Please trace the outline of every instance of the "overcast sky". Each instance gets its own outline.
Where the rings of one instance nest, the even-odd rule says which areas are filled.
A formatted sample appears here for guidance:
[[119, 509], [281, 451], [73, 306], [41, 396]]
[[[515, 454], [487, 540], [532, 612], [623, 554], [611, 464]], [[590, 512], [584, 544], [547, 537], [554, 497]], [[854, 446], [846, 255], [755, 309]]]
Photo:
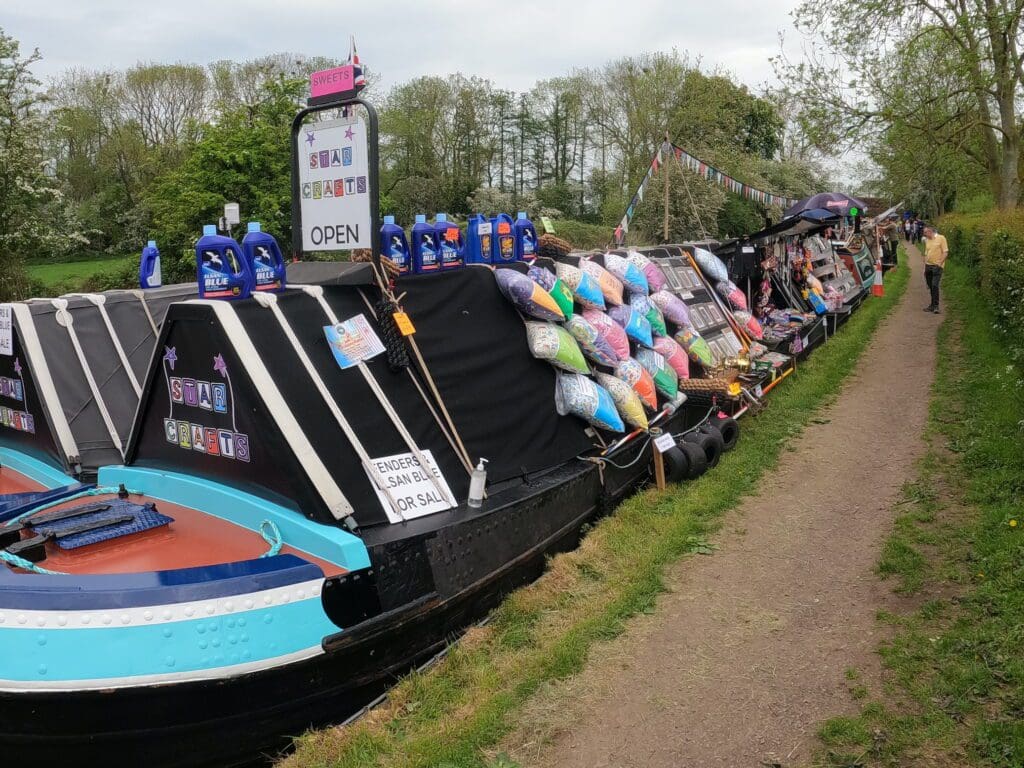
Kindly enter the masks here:
[[142, 61], [206, 63], [221, 59], [244, 60], [279, 51], [341, 57], [347, 56], [349, 35], [354, 33], [362, 60], [383, 76], [385, 87], [423, 74], [444, 74], [457, 71], [487, 77], [500, 87], [524, 90], [536, 81], [633, 53], [677, 48], [703, 60], [709, 66], [721, 65], [754, 89], [773, 78], [768, 57], [778, 52], [778, 31], [791, 30], [789, 13], [796, 0], [634, 0], [508, 0], [499, 3], [492, 0], [381, 0], [365, 2], [330, 0], [170, 0], [161, 3], [132, 0], [0, 0], [0, 26], [19, 40], [26, 51], [38, 46], [44, 58], [34, 71], [44, 81], [70, 67], [123, 68]]

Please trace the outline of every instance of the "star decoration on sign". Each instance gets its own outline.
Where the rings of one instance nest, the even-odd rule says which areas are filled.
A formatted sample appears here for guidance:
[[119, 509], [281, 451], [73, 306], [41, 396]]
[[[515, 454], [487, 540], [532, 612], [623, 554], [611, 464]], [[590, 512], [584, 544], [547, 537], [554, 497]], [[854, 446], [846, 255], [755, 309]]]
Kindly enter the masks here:
[[176, 353], [176, 348], [167, 346], [165, 346], [165, 352], [163, 360], [168, 363], [171, 370], [173, 371], [174, 369], [177, 358]]
[[352, 140], [354, 137], [354, 132], [351, 127], [352, 126], [348, 126], [345, 132], [345, 135], [348, 140]]
[[22, 374], [22, 369], [19, 358], [16, 358], [14, 362], [14, 369], [17, 374], [20, 378]]
[[227, 378], [227, 367], [222, 354], [219, 354], [214, 357], [214, 370], [220, 373], [222, 377]]
[[311, 147], [315, 140], [315, 136], [313, 131], [306, 131], [306, 138], [305, 140]]

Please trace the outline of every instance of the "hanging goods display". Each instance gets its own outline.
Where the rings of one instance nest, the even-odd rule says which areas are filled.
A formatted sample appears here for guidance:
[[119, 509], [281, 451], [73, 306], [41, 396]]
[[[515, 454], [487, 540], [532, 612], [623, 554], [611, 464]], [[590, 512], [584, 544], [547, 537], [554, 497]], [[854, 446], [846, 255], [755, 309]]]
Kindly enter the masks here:
[[654, 343], [654, 350], [663, 356], [668, 364], [673, 368], [680, 379], [689, 379], [689, 357], [685, 349], [683, 349], [675, 339], [665, 336], [655, 338]]
[[556, 262], [555, 267], [557, 276], [563, 281], [583, 308], [603, 311], [607, 308], [600, 285], [591, 275], [574, 266], [561, 262]]
[[678, 376], [674, 369], [668, 364], [664, 357], [655, 351], [648, 349], [638, 349], [635, 356], [636, 361], [651, 375], [657, 390], [666, 398], [670, 400], [674, 399], [678, 393]]
[[584, 355], [593, 363], [612, 368], [619, 362], [621, 358], [613, 347], [583, 315], [576, 314], [566, 320], [564, 326], [578, 343]]
[[561, 415], [574, 415], [601, 429], [616, 432], [625, 432], [625, 426], [616, 408], [614, 400], [607, 390], [587, 377], [579, 374], [559, 374], [557, 378], [556, 391], [556, 408]]
[[531, 264], [527, 272], [528, 277], [547, 291], [556, 302], [566, 318], [573, 317], [573, 296], [571, 290], [549, 269]]
[[654, 292], [659, 291], [665, 288], [667, 284], [667, 279], [659, 266], [635, 249], [630, 249], [628, 256], [629, 261], [639, 267], [643, 273], [647, 281], [650, 292]]
[[624, 286], [620, 280], [599, 264], [589, 259], [581, 260], [580, 267], [583, 272], [591, 276], [597, 283], [607, 305], [622, 305], [624, 298]]
[[668, 334], [664, 316], [659, 308], [651, 302], [646, 294], [631, 294], [629, 304], [632, 309], [647, 319], [651, 326], [652, 331], [655, 336], [667, 336]]
[[608, 309], [607, 315], [624, 329], [628, 337], [639, 344], [648, 347], [653, 347], [653, 337], [651, 325], [645, 317], [629, 306], [613, 306]]
[[653, 411], [657, 411], [657, 397], [656, 388], [652, 377], [643, 366], [633, 358], [625, 358], [615, 368], [614, 375], [630, 386], [637, 394], [645, 405]]
[[618, 412], [625, 422], [634, 428], [646, 430], [650, 426], [643, 404], [634, 389], [616, 376], [602, 372], [596, 372], [595, 377], [597, 383], [608, 391], [614, 402]]
[[495, 269], [494, 275], [499, 288], [504, 296], [521, 312], [534, 318], [559, 322], [564, 320], [565, 316], [555, 299], [546, 291], [527, 276], [512, 268]]
[[629, 341], [625, 331], [621, 326], [609, 317], [606, 313], [591, 309], [585, 309], [581, 315], [588, 321], [606, 343], [615, 353], [620, 361], [629, 357], [630, 353]]
[[605, 268], [621, 281], [630, 293], [646, 295], [649, 291], [648, 283], [641, 269], [627, 259], [614, 253], [606, 253], [603, 258]]
[[532, 356], [545, 361], [556, 367], [569, 372], [587, 374], [590, 370], [580, 349], [574, 338], [565, 329], [551, 323], [527, 321], [526, 325], [528, 345]]

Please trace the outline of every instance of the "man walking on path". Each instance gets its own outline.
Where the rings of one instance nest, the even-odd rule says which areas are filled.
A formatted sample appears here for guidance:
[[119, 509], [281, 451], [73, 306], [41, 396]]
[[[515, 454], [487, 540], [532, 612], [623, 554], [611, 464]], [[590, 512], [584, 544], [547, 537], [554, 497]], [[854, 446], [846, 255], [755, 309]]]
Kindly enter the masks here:
[[946, 238], [935, 231], [934, 227], [929, 226], [924, 228], [925, 248], [925, 268], [924, 275], [931, 294], [931, 304], [924, 310], [939, 314], [939, 286], [948, 254], [948, 246]]

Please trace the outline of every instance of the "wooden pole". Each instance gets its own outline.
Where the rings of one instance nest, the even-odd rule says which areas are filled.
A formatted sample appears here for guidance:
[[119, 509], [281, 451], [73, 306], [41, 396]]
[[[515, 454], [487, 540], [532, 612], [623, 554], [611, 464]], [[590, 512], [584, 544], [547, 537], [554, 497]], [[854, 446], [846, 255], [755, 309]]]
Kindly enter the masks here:
[[[663, 176], [664, 208], [663, 213], [663, 243], [669, 243], [669, 176], [667, 162], [667, 158], [662, 151], [662, 158], [661, 169]], [[665, 137], [665, 143], [669, 144], [669, 134], [666, 130]]]
[[652, 428], [650, 432], [652, 439], [651, 443], [654, 472], [656, 486], [658, 490], [662, 491], [666, 489], [666, 481], [663, 455], [657, 446], [654, 441], [657, 437], [661, 435], [661, 430], [657, 428]]

